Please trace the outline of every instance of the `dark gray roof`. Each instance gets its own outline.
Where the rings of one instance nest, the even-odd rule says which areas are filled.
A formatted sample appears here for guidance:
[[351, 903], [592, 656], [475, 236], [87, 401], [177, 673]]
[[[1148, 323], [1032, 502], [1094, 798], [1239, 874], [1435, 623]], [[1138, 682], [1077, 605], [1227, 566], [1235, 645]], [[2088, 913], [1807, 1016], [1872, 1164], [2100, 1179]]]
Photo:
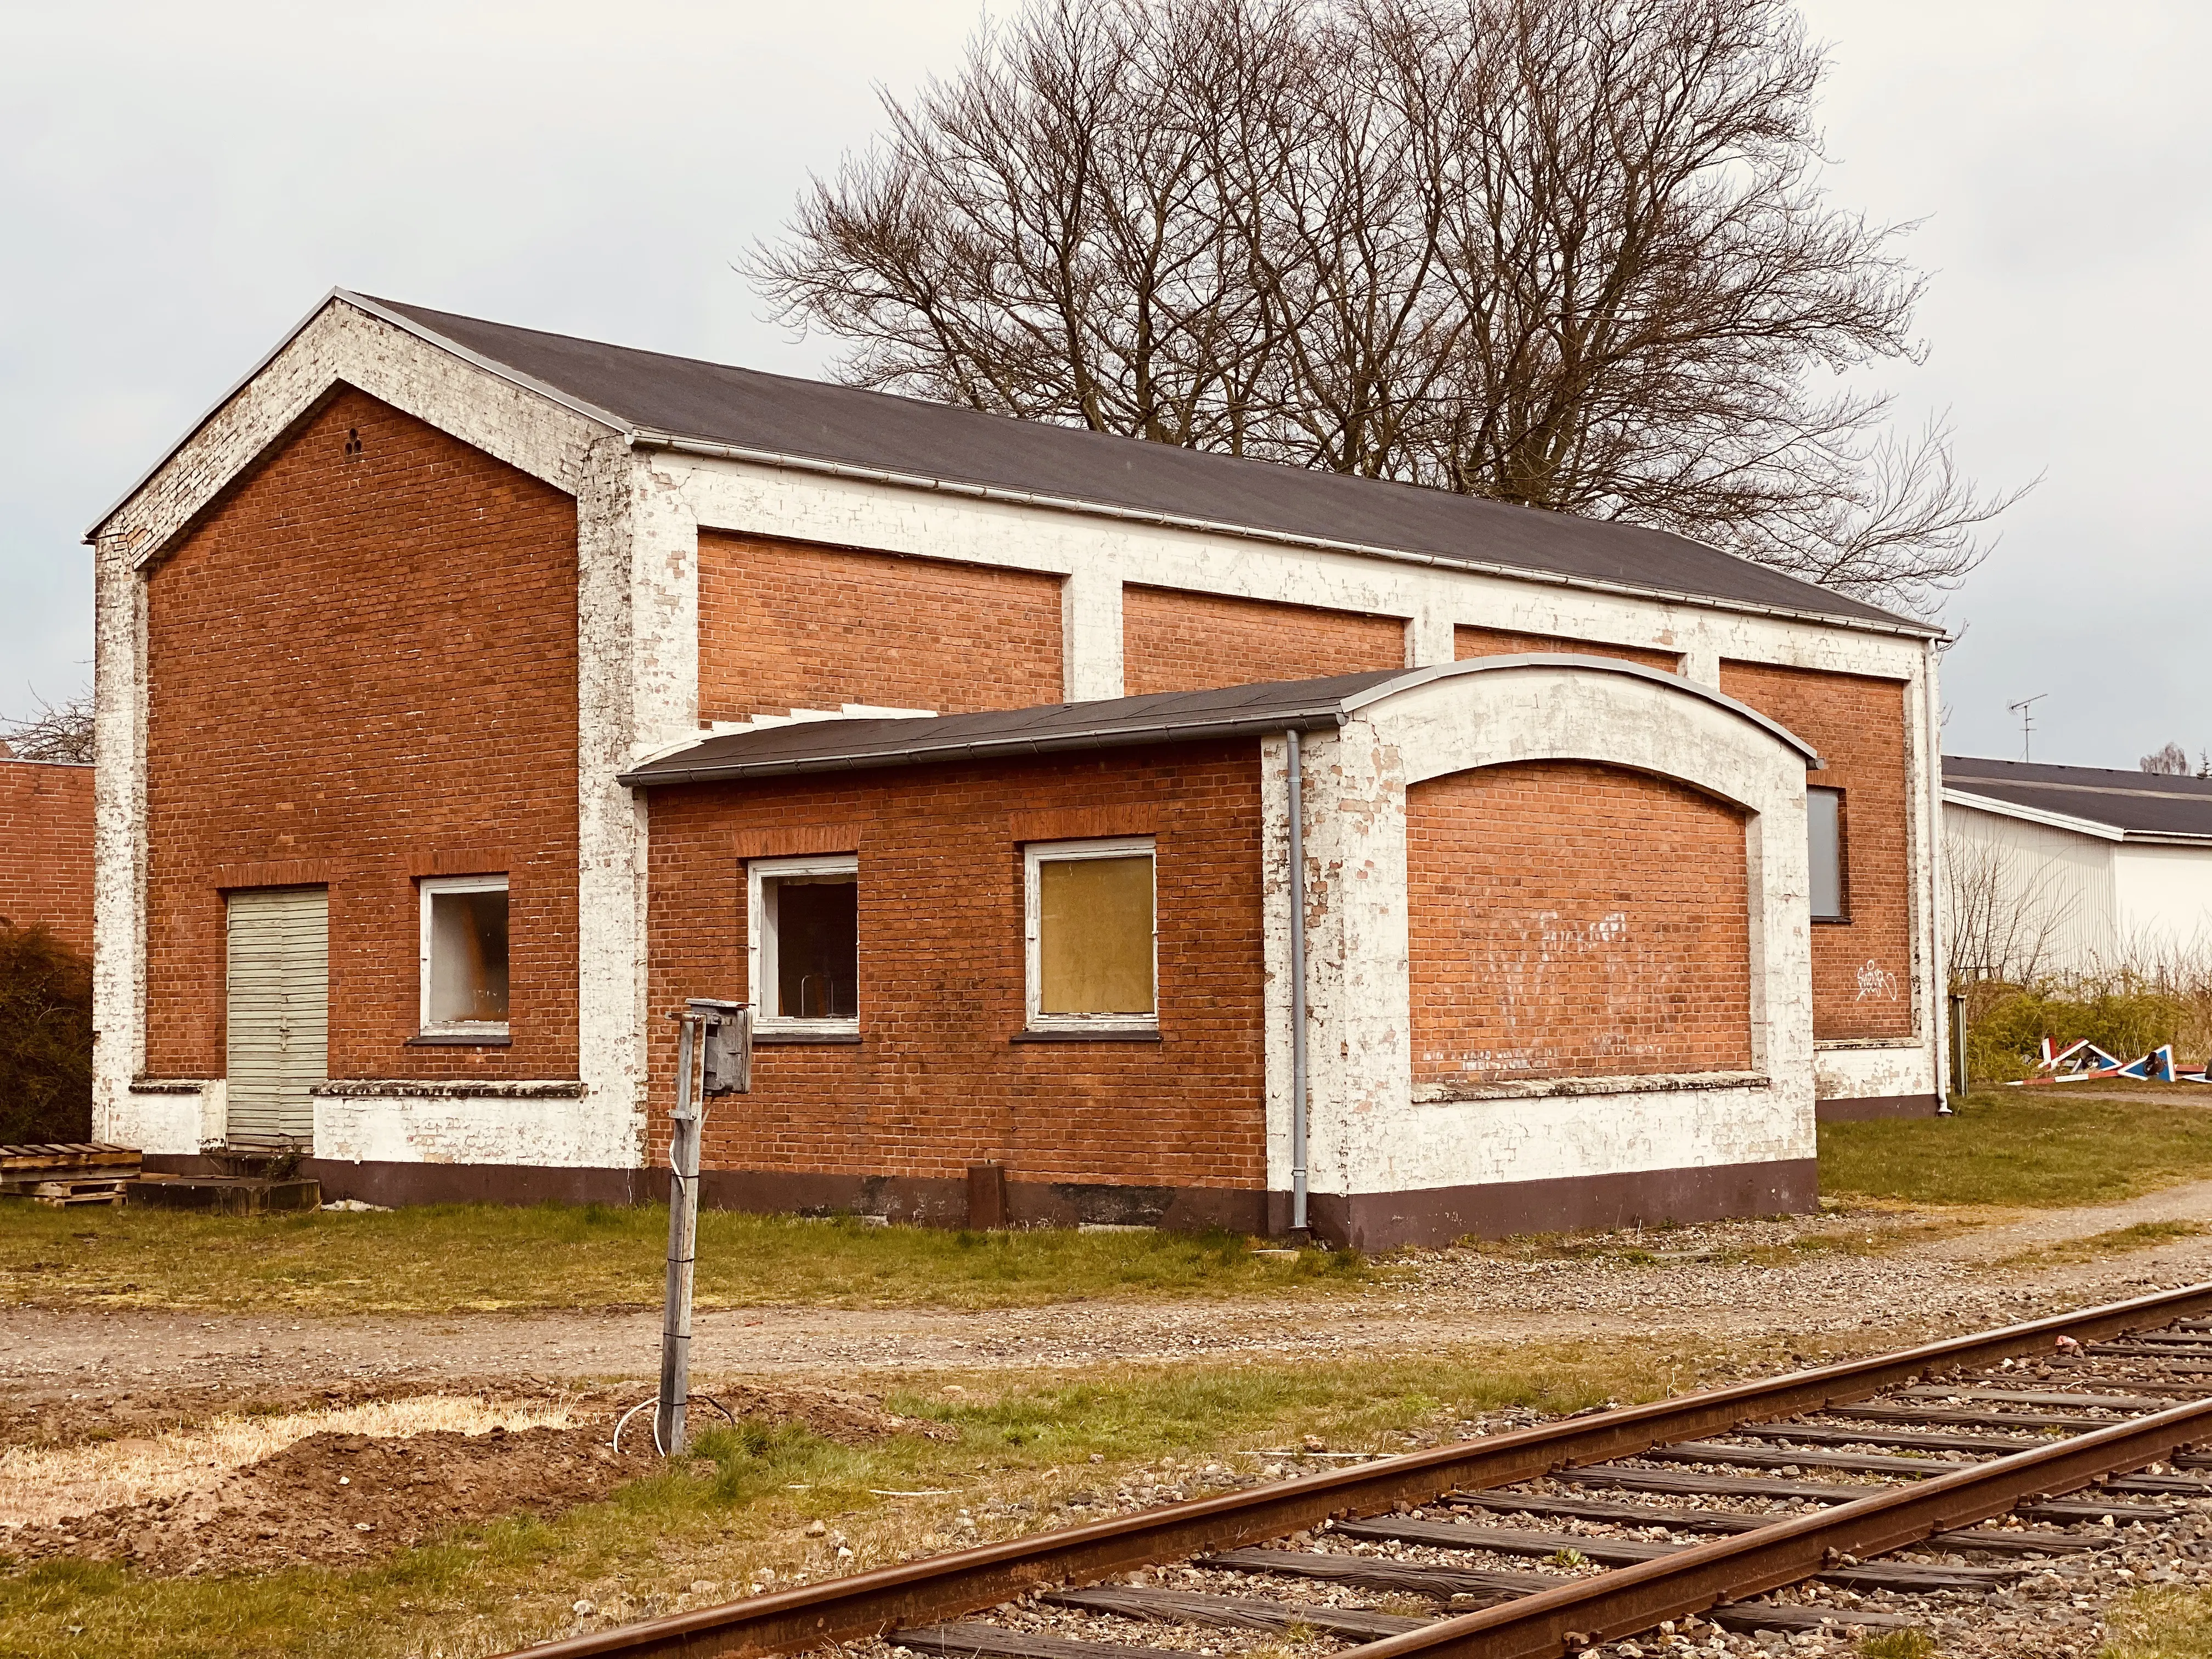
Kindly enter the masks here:
[[619, 781], [634, 787], [897, 766], [1237, 738], [1339, 726], [1358, 708], [1381, 696], [1439, 678], [1559, 665], [1647, 679], [1725, 708], [1797, 750], [1814, 769], [1821, 764], [1811, 747], [1767, 717], [1709, 687], [1622, 659], [1558, 653], [1532, 653], [1485, 658], [1419, 669], [1392, 669], [1310, 679], [942, 716], [819, 720], [711, 735], [633, 768]]
[[1933, 633], [1921, 624], [1666, 532], [1523, 507], [1434, 489], [1215, 454], [529, 330], [359, 295], [342, 297], [528, 380], [642, 436], [673, 438], [898, 476], [1082, 503], [1168, 520], [1390, 551], [1605, 586]]
[[620, 780], [633, 787], [1048, 753], [1066, 750], [1243, 737], [1340, 724], [1346, 697], [1407, 674], [1401, 668], [1337, 677], [944, 716], [804, 720], [761, 730], [717, 734], [633, 769]]
[[2123, 832], [2129, 839], [2212, 838], [2212, 779], [2148, 774], [2142, 771], [2085, 768], [1946, 756], [1942, 765], [1947, 789], [2101, 824]]

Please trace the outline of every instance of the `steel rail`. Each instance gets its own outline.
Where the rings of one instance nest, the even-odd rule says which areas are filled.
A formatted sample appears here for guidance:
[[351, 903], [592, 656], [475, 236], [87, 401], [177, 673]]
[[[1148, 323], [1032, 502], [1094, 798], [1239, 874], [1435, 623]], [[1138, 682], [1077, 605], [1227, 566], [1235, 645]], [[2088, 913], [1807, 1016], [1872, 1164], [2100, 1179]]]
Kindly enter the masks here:
[[899, 1626], [956, 1617], [1044, 1588], [1096, 1581], [1120, 1571], [1277, 1538], [1334, 1517], [1375, 1514], [1403, 1504], [1425, 1504], [1453, 1489], [1504, 1486], [1572, 1465], [1637, 1455], [1657, 1444], [1727, 1431], [1739, 1422], [1774, 1419], [1861, 1400], [1937, 1370], [2045, 1351], [2060, 1334], [2087, 1340], [2212, 1311], [2211, 1282], [1811, 1370], [1606, 1412], [1270, 1485], [908, 1562], [529, 1648], [530, 1659], [586, 1659], [589, 1656], [757, 1656], [793, 1651], [833, 1642], [870, 1638]]
[[2025, 1498], [2074, 1490], [2107, 1473], [2142, 1467], [2212, 1429], [2211, 1398], [1853, 1501], [1828, 1510], [1790, 1518], [1656, 1559], [1613, 1571], [1348, 1650], [1335, 1659], [1555, 1659], [1595, 1644], [1632, 1636], [1666, 1620], [1704, 1613], [1717, 1605], [1812, 1577], [1844, 1556], [1875, 1556], [2003, 1514]]

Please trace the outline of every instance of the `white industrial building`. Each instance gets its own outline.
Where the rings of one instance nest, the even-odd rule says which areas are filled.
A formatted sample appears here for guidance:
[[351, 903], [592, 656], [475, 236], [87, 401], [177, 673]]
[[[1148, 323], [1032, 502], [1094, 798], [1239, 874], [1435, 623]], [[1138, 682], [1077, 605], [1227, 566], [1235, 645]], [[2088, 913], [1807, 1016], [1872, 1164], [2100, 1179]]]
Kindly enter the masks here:
[[1998, 977], [2021, 981], [2212, 964], [2212, 778], [1949, 757], [1944, 758], [1946, 936], [1954, 968], [1968, 977]]

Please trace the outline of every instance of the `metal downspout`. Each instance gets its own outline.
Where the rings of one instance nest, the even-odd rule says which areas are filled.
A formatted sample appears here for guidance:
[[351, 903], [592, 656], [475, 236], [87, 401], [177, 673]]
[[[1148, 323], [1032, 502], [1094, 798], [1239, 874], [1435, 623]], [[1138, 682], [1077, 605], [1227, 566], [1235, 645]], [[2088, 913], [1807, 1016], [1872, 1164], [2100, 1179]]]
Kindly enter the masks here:
[[1291, 1018], [1291, 1231], [1301, 1236], [1308, 1231], [1308, 1054], [1306, 1023], [1305, 926], [1301, 735], [1297, 728], [1287, 730], [1287, 803], [1290, 921], [1290, 961]]
[[1943, 878], [1944, 835], [1941, 702], [1938, 684], [1940, 660], [1939, 641], [1923, 641], [1924, 720], [1927, 734], [1927, 854], [1931, 961], [1929, 973], [1935, 1055], [1936, 1086], [1939, 1115], [1952, 1115], [1954, 1087], [1962, 1091], [1966, 1080], [1952, 1077], [1953, 1048], [1957, 1039], [1951, 1030], [1951, 988], [1943, 931]]

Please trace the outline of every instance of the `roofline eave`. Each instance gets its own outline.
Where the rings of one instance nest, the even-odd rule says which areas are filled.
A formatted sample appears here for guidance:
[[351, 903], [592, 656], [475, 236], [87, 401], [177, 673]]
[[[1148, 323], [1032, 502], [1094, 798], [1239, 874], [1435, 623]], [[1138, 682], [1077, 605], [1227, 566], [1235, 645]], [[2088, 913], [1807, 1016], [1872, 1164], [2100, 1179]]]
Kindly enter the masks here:
[[[312, 324], [335, 303], [343, 303], [437, 348], [482, 372], [539, 397], [619, 434], [630, 433], [633, 424], [611, 413], [491, 360], [368, 297], [340, 287], [332, 288], [198, 417], [185, 431], [111, 504], [80, 538], [83, 545], [97, 545], [99, 536], [209, 425], [284, 353]], [[143, 550], [148, 556], [159, 550]]]
[[[1802, 757], [1809, 771], [1825, 769], [1813, 746], [1774, 720], [1714, 688], [1622, 659], [1568, 653], [1516, 653], [1403, 671], [1338, 699], [1251, 713], [1233, 712], [1214, 719], [1107, 722], [1043, 736], [1022, 734], [931, 742], [927, 733], [902, 746], [703, 763], [670, 768], [665, 763], [684, 752], [679, 746], [660, 758], [635, 763], [616, 781], [633, 789], [709, 782], [732, 782], [803, 774], [873, 769], [1134, 747], [1154, 743], [1184, 743], [1271, 736], [1291, 731], [1339, 730], [1376, 703], [1443, 679], [1532, 669], [1563, 669], [1620, 674], [1648, 681], [1669, 693], [1707, 702], [1754, 725]], [[809, 723], [811, 730], [827, 733], [837, 722]], [[725, 734], [696, 738], [697, 748], [725, 739]], [[957, 722], [975, 715], [933, 717]]]
[[2106, 842], [2119, 842], [2127, 840], [2127, 832], [2117, 826], [1979, 794], [1947, 784], [1942, 792], [1944, 804], [2075, 833]]

